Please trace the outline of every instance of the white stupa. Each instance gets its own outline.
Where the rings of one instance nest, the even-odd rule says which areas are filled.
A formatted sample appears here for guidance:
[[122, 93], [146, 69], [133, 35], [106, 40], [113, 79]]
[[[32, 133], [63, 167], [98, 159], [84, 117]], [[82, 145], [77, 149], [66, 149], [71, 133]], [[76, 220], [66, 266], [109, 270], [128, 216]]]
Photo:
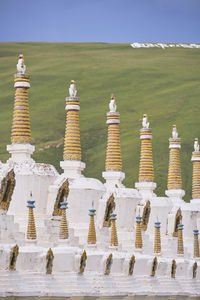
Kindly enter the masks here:
[[70, 84], [69, 95], [66, 99], [66, 124], [63, 159], [60, 163], [63, 173], [59, 174], [53, 166], [35, 162], [31, 157], [35, 147], [31, 145], [31, 131], [28, 106], [28, 89], [30, 85], [30, 76], [25, 73], [24, 56], [20, 55], [17, 67], [18, 72], [14, 77], [14, 87], [16, 88], [11, 142], [7, 147], [10, 157], [7, 162], [0, 164], [0, 299], [106, 299], [200, 299], [200, 271], [198, 230], [200, 226], [200, 154], [197, 138], [195, 142], [192, 157], [193, 167], [192, 190], [192, 199], [189, 204], [183, 200], [184, 192], [182, 188], [180, 154], [181, 143], [176, 127], [173, 127], [172, 136], [169, 140], [170, 156], [166, 196], [158, 197], [154, 192], [155, 187], [152, 145], [152, 130], [147, 115], [143, 116], [142, 127], [140, 131], [141, 151], [138, 181], [135, 185], [136, 189], [124, 187], [123, 180], [126, 174], [122, 170], [122, 162], [119, 131], [120, 115], [117, 111], [115, 96], [112, 94], [107, 115], [108, 134], [105, 169], [102, 175], [105, 180], [104, 184], [97, 179], [84, 177], [82, 172], [86, 165], [81, 160], [81, 148], [79, 122], [80, 101], [74, 79]]

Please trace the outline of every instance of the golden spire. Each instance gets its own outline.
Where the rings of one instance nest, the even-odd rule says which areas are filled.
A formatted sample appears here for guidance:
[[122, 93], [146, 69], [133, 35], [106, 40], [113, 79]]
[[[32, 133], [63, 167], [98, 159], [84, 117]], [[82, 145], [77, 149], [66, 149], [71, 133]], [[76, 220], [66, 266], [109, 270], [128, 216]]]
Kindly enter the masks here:
[[59, 239], [66, 240], [64, 239], [68, 239], [68, 228], [66, 214], [67, 204], [69, 203], [65, 202], [62, 202], [60, 203], [61, 215], [60, 229], [59, 234]]
[[21, 54], [18, 61], [17, 68], [18, 73], [14, 75], [14, 86], [16, 90], [15, 95], [15, 99], [13, 116], [13, 120], [11, 138], [11, 142], [14, 143], [30, 143], [31, 137], [30, 121], [29, 112], [28, 94], [28, 90], [30, 87], [30, 75], [25, 73], [24, 56]]
[[[27, 206], [29, 210], [28, 217], [28, 222], [27, 235], [27, 239], [32, 240], [36, 240], [36, 230], [34, 216], [33, 208], [35, 208], [35, 204], [34, 206], [35, 201], [31, 200], [28, 200], [27, 202]], [[30, 194], [31, 198], [32, 198], [32, 193]]]
[[198, 138], [195, 138], [194, 145], [194, 151], [192, 154], [192, 159], [191, 159], [193, 163], [193, 169], [192, 186], [192, 199], [200, 199], [200, 156], [199, 145]]
[[117, 247], [118, 245], [117, 229], [116, 228], [116, 214], [112, 213], [111, 215], [110, 213], [111, 229], [111, 233], [110, 246], [113, 247], [111, 246]]
[[195, 258], [200, 257], [199, 250], [199, 239], [198, 241], [199, 230], [195, 229], [197, 230], [193, 230], [194, 238], [194, 256]]
[[136, 235], [135, 244], [135, 248], [142, 249], [143, 245], [142, 239], [141, 224], [142, 218], [138, 216], [137, 218], [136, 216]]
[[144, 127], [140, 130], [141, 148], [140, 160], [139, 175], [139, 182], [153, 182], [154, 180], [154, 169], [153, 165], [152, 146], [152, 129], [149, 128], [149, 124], [146, 113], [143, 116], [142, 126]]
[[169, 138], [169, 147], [170, 151], [169, 160], [168, 179], [168, 190], [181, 189], [182, 189], [182, 182], [181, 173], [180, 158], [181, 140], [178, 136], [178, 131], [177, 133], [176, 125], [173, 125], [172, 136], [173, 137]]
[[120, 115], [117, 111], [116, 113], [116, 108], [117, 108], [114, 94], [111, 95], [110, 105], [109, 103], [110, 112], [107, 113], [108, 134], [107, 144], [106, 157], [106, 163], [105, 165], [106, 171], [122, 171], [122, 162], [120, 144], [120, 134], [119, 127], [120, 119]]
[[161, 243], [160, 228], [160, 224], [162, 223], [158, 222], [155, 222], [155, 232], [154, 247], [154, 253], [156, 254], [160, 254], [161, 252]]
[[94, 219], [95, 214], [96, 210], [94, 209], [90, 209], [89, 211], [90, 221], [89, 225], [88, 238], [87, 240], [88, 244], [96, 244], [96, 233]]
[[182, 235], [183, 227], [185, 225], [180, 224], [176, 226], [178, 226], [178, 234], [177, 249], [177, 254], [182, 256], [184, 254], [183, 239], [183, 233]]
[[79, 121], [80, 99], [81, 98], [76, 97], [77, 90], [76, 89], [75, 81], [73, 80], [72, 80], [70, 85], [69, 92], [70, 96], [66, 98], [66, 109], [67, 111], [66, 126], [64, 144], [63, 159], [64, 161], [68, 160], [79, 161], [81, 160], [81, 149], [80, 136]]

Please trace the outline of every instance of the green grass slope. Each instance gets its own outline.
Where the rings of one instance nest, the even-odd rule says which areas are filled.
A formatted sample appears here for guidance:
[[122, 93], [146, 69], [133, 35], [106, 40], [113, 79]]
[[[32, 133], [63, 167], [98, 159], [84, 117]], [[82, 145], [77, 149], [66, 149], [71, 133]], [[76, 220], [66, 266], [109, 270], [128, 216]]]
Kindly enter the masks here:
[[0, 160], [4, 162], [9, 157], [5, 147], [10, 141], [10, 136], [14, 98], [13, 75], [16, 71], [17, 57], [19, 53], [24, 53], [28, 72], [31, 76], [31, 88], [29, 94], [32, 134], [32, 144], [36, 145], [36, 150], [33, 156], [36, 161], [54, 164], [59, 171], [59, 161], [62, 160], [63, 141], [65, 126], [65, 98], [68, 94], [69, 81], [74, 78], [77, 82], [78, 95], [81, 99], [80, 123], [83, 160], [87, 165], [84, 174], [89, 177], [95, 177], [102, 180], [101, 174], [104, 169], [105, 154], [107, 133], [106, 116], [111, 93], [115, 93], [118, 109], [121, 115], [121, 144], [123, 163], [123, 170], [126, 174], [125, 185], [132, 188], [137, 179], [138, 173], [140, 149], [139, 130], [141, 126], [141, 118], [143, 113], [147, 113], [153, 133], [153, 151], [155, 171], [155, 181], [158, 185], [157, 194], [163, 196], [167, 181], [168, 159], [168, 139], [171, 134], [172, 125], [176, 123], [182, 142], [182, 151], [181, 156], [183, 183], [183, 187], [187, 192], [186, 199], [190, 199], [191, 195], [192, 165], [190, 161], [194, 138], [200, 136], [200, 83], [200, 49], [168, 48], [164, 50], [159, 48], [141, 49], [133, 49], [127, 44], [81, 43], [0, 43]]

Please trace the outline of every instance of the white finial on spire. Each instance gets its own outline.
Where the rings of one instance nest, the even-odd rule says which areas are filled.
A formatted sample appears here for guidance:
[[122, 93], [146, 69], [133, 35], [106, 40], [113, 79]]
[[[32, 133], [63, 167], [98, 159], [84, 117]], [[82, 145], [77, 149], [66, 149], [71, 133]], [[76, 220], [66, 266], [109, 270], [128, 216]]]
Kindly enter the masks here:
[[198, 138], [195, 138], [194, 145], [194, 151], [199, 151], [199, 145]]
[[73, 80], [72, 79], [70, 85], [69, 89], [69, 93], [70, 97], [76, 97], [77, 92], [76, 87], [76, 82]]
[[178, 137], [178, 132], [176, 126], [177, 125], [173, 125], [172, 134], [172, 138], [177, 139]]
[[17, 69], [18, 73], [24, 74], [26, 70], [26, 65], [24, 63], [24, 55], [22, 54], [20, 54], [18, 58]]
[[147, 114], [143, 114], [143, 118], [142, 123], [143, 128], [148, 129], [149, 127], [148, 117]]
[[114, 94], [111, 94], [111, 99], [109, 105], [110, 112], [116, 112], [117, 107], [116, 104], [115, 98]]

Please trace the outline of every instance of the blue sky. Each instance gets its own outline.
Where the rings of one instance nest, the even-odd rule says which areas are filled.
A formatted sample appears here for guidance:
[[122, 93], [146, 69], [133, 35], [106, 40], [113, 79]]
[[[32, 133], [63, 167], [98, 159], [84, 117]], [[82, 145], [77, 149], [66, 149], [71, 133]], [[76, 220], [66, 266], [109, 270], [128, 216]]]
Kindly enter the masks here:
[[0, 0], [0, 42], [15, 41], [35, 41], [58, 42], [102, 42], [119, 43], [142, 42], [183, 42], [200, 43], [200, 0], [70, 0]]

